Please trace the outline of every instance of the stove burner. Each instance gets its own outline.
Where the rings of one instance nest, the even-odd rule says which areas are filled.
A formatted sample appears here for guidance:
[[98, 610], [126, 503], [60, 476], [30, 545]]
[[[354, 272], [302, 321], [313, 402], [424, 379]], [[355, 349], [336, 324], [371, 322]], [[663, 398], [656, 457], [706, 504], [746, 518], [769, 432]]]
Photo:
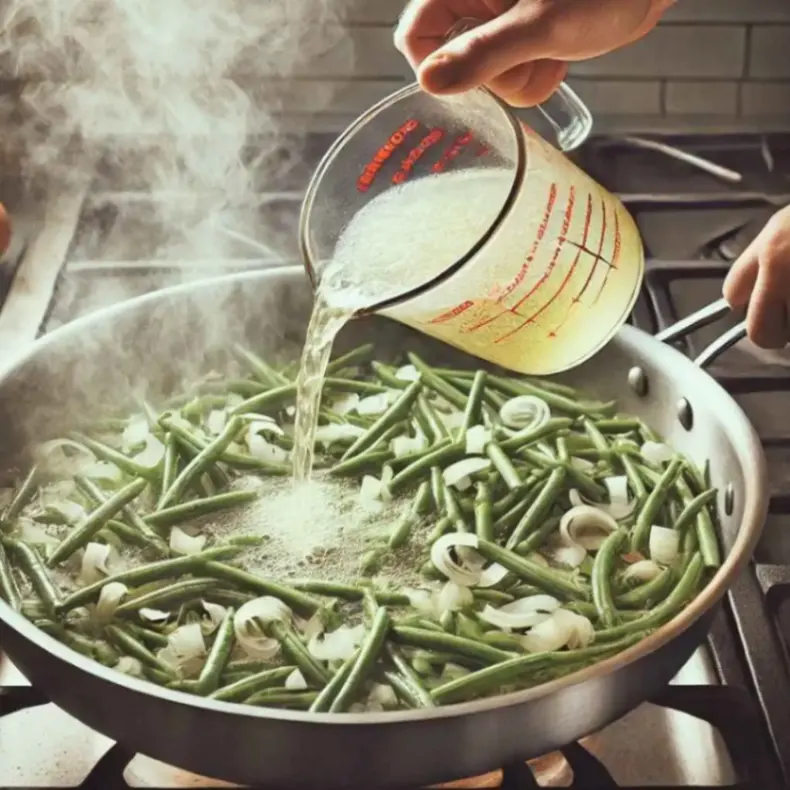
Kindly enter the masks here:
[[[730, 754], [737, 779], [730, 787], [734, 790], [772, 790], [780, 788], [773, 756], [767, 743], [758, 705], [749, 692], [734, 687], [673, 685], [667, 688], [652, 704], [677, 710], [708, 722], [720, 733]], [[158, 790], [148, 782], [153, 776], [168, 782], [161, 789], [176, 787], [226, 788], [235, 786], [195, 776], [134, 755], [120, 744], [114, 744], [97, 762], [78, 790], [126, 790], [143, 787]], [[619, 785], [599, 759], [579, 743], [572, 743], [559, 751], [569, 767], [569, 781], [562, 784], [572, 790], [638, 790]], [[475, 790], [494, 787], [498, 790], [527, 790], [546, 786], [537, 765], [541, 761], [533, 761], [535, 772], [525, 763], [518, 763], [482, 777], [459, 781], [443, 786]], [[30, 687], [13, 686], [0, 689], [0, 715], [6, 715], [49, 702], [44, 695]], [[134, 771], [133, 763], [142, 759], [142, 766]], [[710, 787], [696, 786], [696, 790], [715, 790]]]

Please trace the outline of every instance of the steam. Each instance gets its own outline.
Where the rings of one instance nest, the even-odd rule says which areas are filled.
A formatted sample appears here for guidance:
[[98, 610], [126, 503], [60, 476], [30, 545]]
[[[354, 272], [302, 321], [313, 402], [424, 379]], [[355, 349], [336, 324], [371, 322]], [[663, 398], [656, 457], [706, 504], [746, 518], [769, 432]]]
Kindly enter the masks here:
[[[109, 168], [119, 182], [112, 189], [149, 193], [154, 210], [156, 257], [209, 260], [227, 257], [242, 235], [269, 247], [257, 208], [260, 191], [282, 189], [281, 180], [298, 165], [305, 134], [282, 120], [289, 98], [298, 93], [314, 112], [330, 106], [334, 94], [329, 83], [303, 81], [299, 78], [322, 73], [327, 57], [335, 70], [348, 71], [353, 63], [353, 47], [341, 24], [342, 0], [210, 0], [9, 0], [1, 12], [0, 64], [23, 84], [17, 111], [23, 122], [16, 125], [14, 147], [21, 151], [26, 184], [62, 189], [83, 185], [96, 168]], [[139, 240], [148, 252], [153, 228], [137, 228], [138, 237], [115, 240], [132, 251]]]

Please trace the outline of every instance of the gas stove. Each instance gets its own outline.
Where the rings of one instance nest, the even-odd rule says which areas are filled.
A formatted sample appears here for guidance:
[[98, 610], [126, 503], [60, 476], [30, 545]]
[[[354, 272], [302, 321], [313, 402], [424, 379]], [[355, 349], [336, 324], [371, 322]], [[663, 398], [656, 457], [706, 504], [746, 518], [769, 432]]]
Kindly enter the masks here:
[[[734, 584], [706, 642], [665, 693], [599, 733], [528, 765], [507, 766], [486, 776], [454, 781], [450, 788], [520, 788], [561, 786], [576, 788], [697, 787], [776, 788], [790, 785], [790, 676], [787, 659], [790, 642], [790, 455], [790, 424], [785, 419], [790, 387], [790, 352], [763, 352], [745, 341], [727, 351], [709, 371], [736, 397], [762, 438], [768, 459], [771, 493], [770, 514], [752, 565]], [[11, 337], [16, 346], [99, 307], [188, 279], [295, 262], [298, 209], [306, 178], [330, 140], [314, 139], [295, 163], [284, 161], [276, 192], [263, 190], [240, 228], [224, 226], [221, 256], [190, 243], [175, 244], [162, 233], [159, 208], [174, 196], [150, 194], [134, 182], [134, 173], [103, 166], [85, 191], [52, 202], [40, 234], [33, 233], [0, 312], [0, 338]], [[628, 204], [640, 227], [649, 256], [645, 286], [630, 321], [653, 334], [719, 296], [725, 271], [775, 209], [790, 202], [790, 139], [739, 137], [708, 139], [599, 139], [578, 153], [578, 163]], [[131, 753], [58, 710], [7, 663], [0, 664], [0, 788], [63, 787], [108, 789], [132, 787], [229, 787], [226, 782], [198, 777]], [[683, 346], [693, 356], [735, 320], [727, 319], [693, 334]]]

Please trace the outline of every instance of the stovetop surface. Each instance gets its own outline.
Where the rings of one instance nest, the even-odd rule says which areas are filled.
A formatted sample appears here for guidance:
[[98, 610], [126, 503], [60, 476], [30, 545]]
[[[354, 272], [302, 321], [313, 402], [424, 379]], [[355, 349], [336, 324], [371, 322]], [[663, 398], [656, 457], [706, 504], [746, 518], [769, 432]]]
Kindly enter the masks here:
[[[790, 786], [790, 678], [787, 660], [790, 635], [790, 422], [786, 419], [790, 385], [790, 352], [761, 352], [745, 341], [724, 354], [709, 371], [738, 399], [762, 439], [769, 466], [770, 514], [752, 566], [736, 581], [712, 628], [708, 644], [720, 685], [673, 686], [653, 704], [678, 710], [710, 723], [725, 745], [733, 769], [717, 781], [745, 790]], [[665, 156], [656, 168], [656, 155], [633, 146], [584, 149], [579, 160], [586, 169], [623, 198], [637, 219], [650, 257], [645, 286], [630, 320], [651, 334], [718, 297], [729, 263], [755, 234], [776, 206], [790, 201], [787, 176], [790, 146], [751, 139], [704, 144], [676, 141], [705, 159], [744, 175], [736, 184]], [[218, 265], [215, 251], [185, 255], [189, 238], [181, 245], [158, 233], [157, 199], [133, 181], [134, 169], [119, 173], [108, 167], [101, 172], [88, 192], [40, 331], [48, 331], [99, 307], [193, 278], [296, 261], [295, 234], [301, 190], [312, 167], [308, 157], [282, 163], [278, 192], [267, 192], [251, 210], [257, 222], [242, 223], [253, 235], [224, 228], [223, 264]], [[571, 787], [583, 789], [618, 787], [614, 770], [595, 750], [574, 744], [562, 751], [573, 773]], [[132, 757], [120, 746], [104, 747], [81, 787], [114, 789], [130, 786], [123, 772]], [[46, 703], [33, 688], [0, 688], [0, 716], [22, 716], [32, 707]], [[523, 765], [511, 767], [479, 786], [518, 788], [536, 787], [534, 774]], [[735, 318], [692, 334], [683, 350], [694, 356]], [[664, 753], [658, 741], [651, 741], [657, 762], [677, 759], [673, 753]], [[639, 781], [660, 788], [647, 769]]]

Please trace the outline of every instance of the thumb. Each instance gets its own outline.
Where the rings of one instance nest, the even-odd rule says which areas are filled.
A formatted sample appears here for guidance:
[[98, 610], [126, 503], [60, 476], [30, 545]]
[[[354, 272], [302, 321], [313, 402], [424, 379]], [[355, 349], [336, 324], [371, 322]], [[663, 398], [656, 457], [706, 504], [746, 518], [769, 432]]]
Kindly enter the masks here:
[[0, 255], [3, 255], [9, 247], [11, 234], [10, 221], [6, 211], [2, 204], [0, 204]]
[[514, 7], [509, 11], [451, 40], [424, 60], [419, 69], [418, 76], [421, 85], [427, 92], [435, 94], [449, 94], [460, 93], [488, 83], [501, 74], [521, 64], [545, 57], [549, 54], [536, 17]]

